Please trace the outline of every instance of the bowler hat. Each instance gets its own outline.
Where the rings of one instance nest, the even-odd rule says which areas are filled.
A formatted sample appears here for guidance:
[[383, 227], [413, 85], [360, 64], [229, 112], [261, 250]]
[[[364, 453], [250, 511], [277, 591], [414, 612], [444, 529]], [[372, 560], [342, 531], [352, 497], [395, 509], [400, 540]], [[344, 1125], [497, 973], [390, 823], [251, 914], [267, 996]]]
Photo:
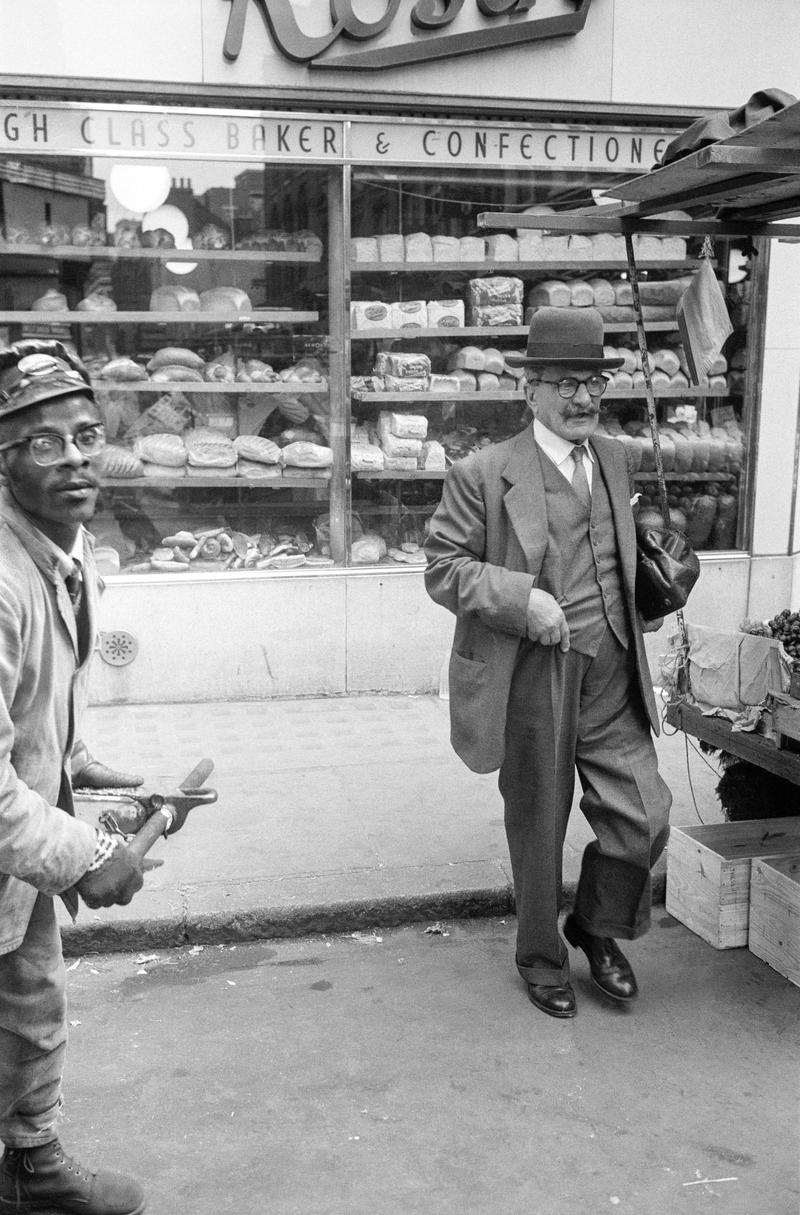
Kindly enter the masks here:
[[510, 366], [543, 365], [567, 366], [579, 369], [614, 369], [622, 366], [623, 358], [604, 358], [604, 335], [602, 318], [598, 310], [592, 307], [559, 308], [553, 307], [540, 307], [534, 314], [530, 324], [526, 354], [510, 352], [504, 357]]
[[91, 401], [95, 400], [88, 373], [83, 365], [60, 341], [23, 340], [0, 351], [0, 419], [45, 401], [77, 393], [85, 395]]

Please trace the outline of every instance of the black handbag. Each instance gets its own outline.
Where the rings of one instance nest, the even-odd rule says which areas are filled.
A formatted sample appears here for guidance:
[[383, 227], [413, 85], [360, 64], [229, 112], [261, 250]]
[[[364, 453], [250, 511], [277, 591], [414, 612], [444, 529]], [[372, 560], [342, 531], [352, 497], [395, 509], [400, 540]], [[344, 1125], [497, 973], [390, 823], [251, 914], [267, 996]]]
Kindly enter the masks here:
[[663, 524], [637, 524], [637, 565], [635, 591], [636, 604], [641, 617], [646, 621], [658, 619], [683, 607], [700, 574], [700, 562], [684, 534], [677, 528]]

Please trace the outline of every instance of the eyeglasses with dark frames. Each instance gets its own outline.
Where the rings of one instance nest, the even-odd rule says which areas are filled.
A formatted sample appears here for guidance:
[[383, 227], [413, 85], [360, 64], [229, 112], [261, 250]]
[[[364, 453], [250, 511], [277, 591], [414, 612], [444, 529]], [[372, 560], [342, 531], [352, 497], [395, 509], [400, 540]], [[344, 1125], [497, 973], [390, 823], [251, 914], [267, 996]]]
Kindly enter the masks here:
[[97, 423], [81, 428], [74, 434], [63, 435], [53, 432], [44, 432], [0, 444], [0, 452], [27, 445], [32, 461], [39, 466], [46, 467], [59, 463], [65, 456], [68, 443], [72, 443], [83, 456], [90, 458], [96, 455], [104, 448], [106, 441], [105, 430], [102, 424]]
[[565, 399], [570, 399], [575, 396], [580, 385], [584, 385], [591, 397], [600, 397], [606, 392], [610, 382], [606, 376], [595, 375], [583, 380], [578, 380], [569, 376], [558, 381], [542, 379], [538, 382], [555, 386], [559, 395]]

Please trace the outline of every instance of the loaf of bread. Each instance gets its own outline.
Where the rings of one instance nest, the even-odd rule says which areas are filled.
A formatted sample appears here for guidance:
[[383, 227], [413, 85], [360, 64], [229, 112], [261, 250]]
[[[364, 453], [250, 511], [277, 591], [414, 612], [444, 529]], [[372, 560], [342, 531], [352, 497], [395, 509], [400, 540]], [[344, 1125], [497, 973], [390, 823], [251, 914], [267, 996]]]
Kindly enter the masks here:
[[593, 301], [595, 306], [604, 305], [613, 305], [615, 302], [615, 293], [613, 285], [608, 279], [600, 277], [591, 277], [587, 281], [593, 292]]
[[399, 263], [404, 261], [404, 255], [405, 249], [403, 236], [399, 234], [386, 234], [377, 236], [378, 252], [378, 260], [382, 262], [388, 262]]
[[108, 293], [98, 291], [94, 291], [89, 293], [77, 303], [76, 310], [87, 312], [104, 312], [117, 310], [117, 305]]
[[151, 380], [156, 383], [169, 382], [203, 383], [203, 374], [194, 368], [190, 368], [184, 365], [166, 365], [160, 367], [151, 374]]
[[445, 450], [442, 444], [435, 440], [424, 442], [418, 459], [418, 463], [420, 468], [427, 471], [444, 471], [446, 468], [446, 459]]
[[663, 236], [660, 241], [661, 247], [660, 255], [661, 259], [668, 260], [685, 261], [687, 257], [687, 239], [679, 236]]
[[236, 375], [235, 369], [231, 362], [221, 358], [210, 362], [206, 364], [203, 370], [203, 379], [208, 382], [234, 383]]
[[654, 364], [656, 368], [668, 374], [670, 377], [678, 373], [680, 367], [680, 363], [677, 355], [674, 350], [667, 348], [657, 348], [652, 354]]
[[378, 417], [377, 432], [381, 448], [387, 456], [396, 457], [412, 457], [416, 460], [420, 452], [422, 444], [422, 438], [396, 436], [392, 430], [392, 415], [388, 412], [382, 410]]
[[333, 463], [333, 453], [330, 448], [307, 441], [297, 441], [287, 444], [281, 451], [282, 461], [285, 466], [291, 466], [307, 468], [329, 468]]
[[508, 233], [496, 233], [485, 237], [486, 253], [488, 258], [493, 261], [500, 261], [504, 262], [517, 261], [519, 257], [519, 247], [517, 239]]
[[200, 298], [197, 292], [188, 288], [178, 285], [170, 285], [156, 288], [151, 294], [150, 301], [150, 310], [158, 312], [195, 312], [200, 310], [201, 306]]
[[518, 260], [522, 261], [543, 261], [545, 252], [542, 233], [534, 229], [517, 229]]
[[98, 374], [98, 378], [121, 382], [139, 382], [147, 379], [147, 371], [139, 364], [128, 357], [120, 357], [111, 360], [102, 367]]
[[478, 390], [483, 392], [496, 391], [500, 389], [499, 380], [498, 375], [487, 371], [481, 371], [477, 375]]
[[153, 372], [164, 366], [180, 366], [202, 370], [204, 363], [202, 357], [187, 348], [177, 347], [164, 347], [155, 352], [146, 365], [149, 372]]
[[[642, 305], [676, 305], [689, 285], [691, 279], [684, 277], [662, 281], [643, 280], [639, 282], [639, 294]], [[632, 287], [630, 281], [624, 280], [617, 280], [614, 285], [615, 303], [619, 305], [627, 305], [632, 304]]]
[[199, 427], [186, 432], [184, 439], [188, 455], [187, 462], [190, 467], [222, 469], [233, 467], [237, 458], [233, 443], [223, 434], [208, 427]]
[[236, 373], [236, 382], [273, 382], [279, 379], [278, 375], [268, 363], [258, 359], [246, 359], [239, 367]]
[[473, 372], [457, 368], [451, 370], [448, 377], [454, 379], [459, 383], [460, 391], [464, 392], [471, 391], [477, 391], [477, 380], [476, 376]]
[[625, 240], [622, 235], [610, 233], [598, 233], [591, 236], [592, 249], [592, 256], [591, 260], [607, 262], [620, 261], [624, 262], [626, 258]]
[[503, 373], [505, 365], [504, 357], [501, 351], [492, 347], [486, 347], [483, 351], [483, 371], [499, 376]]
[[224, 286], [209, 289], [200, 293], [200, 306], [202, 311], [218, 313], [235, 316], [252, 311], [252, 305], [247, 293], [239, 288]]
[[614, 388], [619, 389], [633, 389], [633, 381], [632, 374], [621, 369], [613, 373], [612, 383]]
[[66, 311], [68, 308], [67, 297], [62, 293], [54, 288], [50, 288], [40, 297], [35, 300], [30, 308], [34, 311], [39, 311], [43, 312], [54, 311]]
[[566, 234], [544, 233], [542, 236], [542, 243], [543, 257], [545, 261], [563, 261], [568, 259], [569, 255], [569, 241], [570, 237]]
[[467, 345], [456, 351], [451, 358], [451, 369], [462, 369], [472, 371], [481, 371], [485, 369], [485, 351], [479, 347], [472, 345]]
[[236, 475], [249, 478], [258, 478], [275, 480], [281, 478], [283, 471], [281, 464], [267, 464], [260, 461], [255, 461], [244, 458], [239, 458], [236, 467]]
[[426, 233], [420, 231], [404, 236], [404, 256], [406, 262], [416, 262], [429, 263], [433, 261], [433, 247], [431, 237]]
[[571, 302], [571, 292], [567, 283], [561, 280], [554, 279], [542, 280], [530, 289], [526, 300], [531, 307], [569, 307]]
[[187, 461], [187, 450], [182, 438], [175, 434], [163, 432], [140, 436], [135, 442], [133, 451], [135, 455], [144, 462], [174, 468], [183, 467]]
[[219, 462], [211, 463], [211, 453], [209, 453], [209, 462], [204, 462], [198, 457], [197, 461], [193, 463], [190, 458], [185, 470], [188, 478], [212, 475], [216, 477], [221, 476], [228, 476], [233, 477], [237, 475], [237, 468], [236, 463], [223, 465]]
[[425, 328], [428, 324], [428, 312], [426, 300], [412, 300], [391, 303], [391, 328], [398, 329], [406, 329]]
[[276, 464], [280, 462], [280, 448], [270, 439], [256, 435], [240, 435], [233, 440], [233, 448], [238, 458], [265, 464]]
[[[407, 438], [424, 440], [427, 436], [428, 428], [428, 418], [424, 415], [418, 415], [399, 413], [391, 411], [383, 411], [379, 416], [379, 434], [381, 434], [381, 424], [396, 438]], [[384, 419], [383, 424], [380, 419]]]
[[378, 261], [378, 243], [376, 237], [354, 237], [351, 241], [351, 254], [352, 260], [356, 263], [373, 263]]
[[567, 258], [571, 261], [588, 261], [593, 259], [593, 248], [591, 236], [576, 233], [568, 236]]
[[368, 443], [360, 443], [351, 445], [351, 467], [353, 471], [379, 471], [384, 468], [385, 454], [378, 446]]
[[651, 235], [639, 234], [633, 234], [633, 250], [637, 261], [654, 260], [659, 260], [661, 257], [661, 237]]
[[155, 462], [143, 461], [142, 466], [142, 475], [149, 478], [174, 478], [186, 476], [186, 466], [163, 465]]
[[463, 300], [433, 300], [428, 302], [428, 326], [432, 328], [453, 328], [464, 327], [465, 321], [465, 308]]
[[387, 372], [383, 377], [386, 392], [406, 392], [423, 393], [428, 390], [428, 376], [409, 376], [405, 375], [395, 376]]
[[376, 301], [352, 301], [351, 306], [351, 325], [354, 330], [391, 329], [391, 305]]
[[590, 307], [594, 305], [595, 301], [594, 290], [586, 280], [579, 279], [570, 280], [569, 286], [570, 292], [570, 307]]
[[458, 260], [466, 262], [481, 262], [485, 260], [486, 252], [485, 241], [483, 237], [468, 236], [464, 236], [459, 239]]
[[428, 391], [435, 393], [458, 393], [461, 389], [461, 382], [455, 375], [445, 374], [433, 374], [429, 377], [428, 384]]
[[454, 262], [458, 260], [459, 244], [459, 238], [442, 235], [434, 235], [432, 239], [433, 262]]
[[144, 476], [142, 461], [130, 449], [108, 444], [102, 451], [100, 458], [100, 467], [101, 475], [106, 478], [132, 478]]

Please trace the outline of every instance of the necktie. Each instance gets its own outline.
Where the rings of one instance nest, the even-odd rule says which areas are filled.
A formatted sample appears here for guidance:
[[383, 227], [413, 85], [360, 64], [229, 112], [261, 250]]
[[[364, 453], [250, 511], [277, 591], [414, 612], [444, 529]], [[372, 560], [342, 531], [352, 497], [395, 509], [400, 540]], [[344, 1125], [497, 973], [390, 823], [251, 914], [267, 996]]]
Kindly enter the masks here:
[[585, 449], [583, 445], [575, 445], [572, 450], [571, 455], [575, 465], [572, 483], [573, 489], [584, 506], [590, 509], [591, 503], [591, 493], [584, 464], [584, 453]]
[[65, 582], [76, 618], [77, 618], [80, 610], [82, 600], [83, 588], [82, 571], [81, 564], [75, 560], [72, 571], [65, 578]]

